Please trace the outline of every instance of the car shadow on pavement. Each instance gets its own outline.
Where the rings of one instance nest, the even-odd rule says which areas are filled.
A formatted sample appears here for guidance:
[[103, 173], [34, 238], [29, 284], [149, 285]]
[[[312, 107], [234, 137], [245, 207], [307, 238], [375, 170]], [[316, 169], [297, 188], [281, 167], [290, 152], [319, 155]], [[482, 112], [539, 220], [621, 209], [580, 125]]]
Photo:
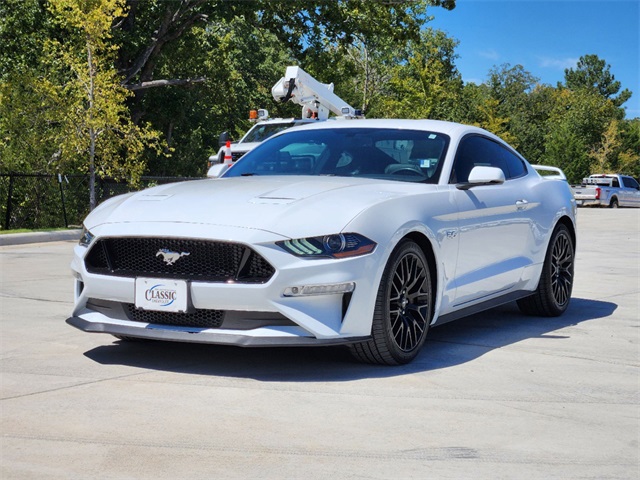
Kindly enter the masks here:
[[336, 382], [367, 378], [382, 378], [446, 368], [471, 361], [494, 350], [528, 339], [539, 338], [554, 342], [570, 339], [570, 332], [556, 332], [563, 328], [594, 320], [603, 319], [613, 314], [617, 307], [614, 303], [586, 299], [574, 298], [569, 309], [563, 316], [551, 318], [525, 316], [520, 313], [516, 304], [512, 303], [431, 329], [425, 348], [411, 364], [393, 367], [362, 364], [354, 361], [345, 347], [246, 348], [212, 345], [151, 341], [134, 342], [114, 340], [112, 344], [101, 346], [86, 352], [85, 357], [104, 365], [122, 365], [161, 371], [199, 375], [248, 378], [266, 382]]

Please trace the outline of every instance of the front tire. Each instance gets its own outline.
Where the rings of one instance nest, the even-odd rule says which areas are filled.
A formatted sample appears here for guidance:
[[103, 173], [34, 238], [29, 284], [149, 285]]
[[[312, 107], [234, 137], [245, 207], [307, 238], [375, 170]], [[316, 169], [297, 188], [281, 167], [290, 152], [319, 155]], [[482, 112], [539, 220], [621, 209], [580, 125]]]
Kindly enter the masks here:
[[564, 224], [558, 224], [553, 232], [546, 255], [538, 287], [532, 295], [517, 301], [518, 306], [523, 313], [530, 315], [549, 317], [559, 316], [567, 309], [570, 301], [574, 276], [575, 251], [572, 238], [568, 229]]
[[433, 309], [431, 274], [428, 261], [423, 251], [415, 242], [407, 239], [400, 242], [392, 254], [385, 268], [378, 291], [372, 325], [372, 339], [349, 346], [352, 353], [359, 361], [384, 365], [396, 365], [409, 363], [417, 356], [425, 342]]

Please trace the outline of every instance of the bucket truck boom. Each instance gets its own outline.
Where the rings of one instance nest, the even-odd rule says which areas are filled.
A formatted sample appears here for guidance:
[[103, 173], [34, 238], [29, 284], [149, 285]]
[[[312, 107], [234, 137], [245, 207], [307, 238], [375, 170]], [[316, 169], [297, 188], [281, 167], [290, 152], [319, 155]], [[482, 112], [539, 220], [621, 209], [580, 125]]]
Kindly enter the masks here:
[[279, 102], [291, 101], [302, 106], [302, 118], [316, 118], [321, 121], [329, 119], [329, 112], [333, 112], [337, 116], [345, 118], [362, 118], [361, 112], [356, 110], [333, 92], [334, 83], [325, 84], [318, 81], [298, 66], [288, 66], [284, 75], [272, 88], [272, 97]]
[[257, 123], [237, 142], [230, 143], [226, 132], [220, 135], [219, 143], [221, 148], [218, 153], [209, 157], [209, 167], [219, 163], [232, 163], [272, 135], [282, 130], [298, 125], [328, 120], [330, 112], [334, 114], [336, 119], [350, 119], [363, 118], [361, 111], [355, 109], [343, 100], [333, 92], [334, 87], [333, 83], [325, 84], [318, 81], [298, 66], [288, 66], [284, 75], [272, 88], [272, 96], [278, 102], [282, 103], [290, 101], [302, 106], [302, 117], [297, 119], [292, 118], [286, 119], [281, 118], [269, 119], [267, 110], [250, 111], [250, 120]]

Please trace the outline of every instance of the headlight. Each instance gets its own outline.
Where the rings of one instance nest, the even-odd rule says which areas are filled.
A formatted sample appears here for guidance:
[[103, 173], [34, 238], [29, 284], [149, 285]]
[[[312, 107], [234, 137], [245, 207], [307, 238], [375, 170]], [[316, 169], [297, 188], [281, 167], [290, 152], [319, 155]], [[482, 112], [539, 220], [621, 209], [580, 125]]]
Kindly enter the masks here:
[[370, 253], [375, 249], [376, 243], [364, 236], [355, 233], [335, 234], [322, 236], [288, 240], [276, 242], [277, 245], [295, 256], [307, 258], [345, 258], [358, 256]]
[[94, 236], [87, 228], [83, 226], [83, 231], [78, 244], [87, 248], [95, 237]]

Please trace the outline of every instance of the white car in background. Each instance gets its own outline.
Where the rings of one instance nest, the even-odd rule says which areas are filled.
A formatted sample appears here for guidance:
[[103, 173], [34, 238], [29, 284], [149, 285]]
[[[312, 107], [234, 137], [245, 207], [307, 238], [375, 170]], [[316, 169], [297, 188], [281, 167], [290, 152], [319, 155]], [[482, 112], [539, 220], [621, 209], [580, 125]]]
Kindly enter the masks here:
[[85, 233], [76, 247], [72, 267], [76, 280], [74, 309], [68, 323], [84, 331], [108, 333], [124, 339], [138, 338], [246, 346], [329, 345], [346, 344], [360, 361], [389, 365], [411, 362], [418, 354], [431, 327], [516, 299], [524, 313], [543, 316], [561, 315], [570, 303], [575, 255], [575, 202], [566, 181], [542, 176], [507, 144], [483, 129], [447, 122], [420, 120], [363, 120], [356, 122], [328, 122], [295, 128], [273, 136], [232, 165], [215, 165], [210, 173], [217, 178], [161, 186], [108, 200], [93, 211], [84, 221]]

